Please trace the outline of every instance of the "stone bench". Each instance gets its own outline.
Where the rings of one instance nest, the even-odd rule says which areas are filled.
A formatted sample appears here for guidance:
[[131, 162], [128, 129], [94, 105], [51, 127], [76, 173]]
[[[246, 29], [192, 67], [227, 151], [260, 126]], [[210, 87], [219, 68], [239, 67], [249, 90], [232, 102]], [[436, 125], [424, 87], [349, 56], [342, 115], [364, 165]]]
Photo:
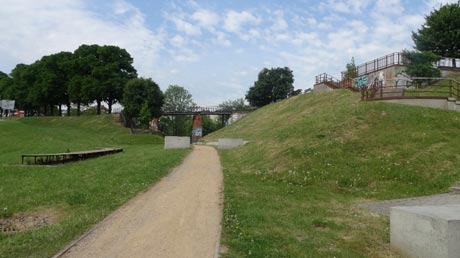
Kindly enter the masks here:
[[460, 257], [460, 205], [444, 205], [440, 206], [420, 206], [398, 207], [392, 207], [390, 215], [390, 239], [392, 248], [407, 257], [428, 258], [436, 257], [437, 258], [449, 258]]
[[190, 137], [184, 137], [170, 136], [166, 136], [164, 140], [164, 149], [183, 149], [190, 148]]

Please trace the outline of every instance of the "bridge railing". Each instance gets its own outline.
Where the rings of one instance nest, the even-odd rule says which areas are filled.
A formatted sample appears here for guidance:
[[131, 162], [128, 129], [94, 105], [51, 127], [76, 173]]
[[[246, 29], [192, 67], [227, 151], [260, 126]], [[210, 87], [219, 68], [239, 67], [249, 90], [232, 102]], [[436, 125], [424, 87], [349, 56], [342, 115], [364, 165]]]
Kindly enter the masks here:
[[173, 114], [223, 114], [242, 113], [246, 113], [255, 110], [255, 108], [251, 107], [238, 108], [232, 107], [223, 107], [219, 106], [203, 107], [198, 106], [194, 107], [190, 107], [186, 109], [179, 109], [175, 110], [163, 109], [162, 112], [164, 115]]

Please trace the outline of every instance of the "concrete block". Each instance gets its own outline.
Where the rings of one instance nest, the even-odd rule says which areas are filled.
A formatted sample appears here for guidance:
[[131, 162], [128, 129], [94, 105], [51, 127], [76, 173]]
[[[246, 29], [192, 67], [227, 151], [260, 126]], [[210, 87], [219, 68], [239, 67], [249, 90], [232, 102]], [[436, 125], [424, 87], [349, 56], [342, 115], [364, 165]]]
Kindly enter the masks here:
[[184, 137], [170, 136], [166, 136], [165, 139], [164, 149], [181, 149], [190, 148], [190, 137]]
[[392, 207], [390, 217], [390, 239], [392, 248], [398, 251], [405, 256], [409, 257], [426, 258], [456, 258], [460, 257], [460, 205], [444, 205], [440, 206], [422, 206], [400, 207]]
[[333, 89], [326, 85], [327, 84], [322, 83], [314, 85], [313, 93], [314, 92], [319, 92], [328, 91], [332, 91]]
[[218, 139], [218, 143], [217, 145], [219, 149], [230, 149], [238, 147], [244, 145], [244, 143], [243, 139], [235, 138], [220, 138]]

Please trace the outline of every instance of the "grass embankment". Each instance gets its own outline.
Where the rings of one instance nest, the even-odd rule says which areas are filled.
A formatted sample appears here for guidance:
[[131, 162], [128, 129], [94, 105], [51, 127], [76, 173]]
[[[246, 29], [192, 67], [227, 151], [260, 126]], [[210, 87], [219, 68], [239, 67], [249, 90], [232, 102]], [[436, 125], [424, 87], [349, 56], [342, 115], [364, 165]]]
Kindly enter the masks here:
[[425, 195], [444, 192], [460, 177], [459, 131], [460, 127], [460, 116], [455, 112], [385, 103], [369, 102], [359, 102], [360, 96], [347, 91], [333, 91], [335, 92], [306, 94], [264, 107], [248, 115], [236, 123], [208, 136], [205, 140], [215, 140], [221, 137], [239, 137], [252, 142], [240, 148], [220, 152], [223, 161], [225, 183], [224, 222], [222, 244], [229, 249], [222, 257], [398, 257], [389, 248], [389, 238], [388, 219], [357, 208], [356, 204], [362, 202]]
[[[93, 225], [101, 220], [140, 191], [144, 190], [163, 176], [175, 165], [179, 163], [187, 151], [166, 151], [162, 149], [163, 138], [152, 135], [132, 135], [125, 129], [114, 124], [112, 116], [86, 116], [84, 117], [61, 117], [23, 118], [18, 120], [0, 121], [0, 209], [7, 208], [7, 215], [13, 217], [18, 214], [45, 214], [54, 220], [55, 224], [12, 234], [0, 233], [0, 257], [50, 257]], [[122, 153], [56, 166], [20, 166], [22, 153], [50, 153], [71, 151], [90, 150], [98, 147], [120, 147], [125, 149]]]

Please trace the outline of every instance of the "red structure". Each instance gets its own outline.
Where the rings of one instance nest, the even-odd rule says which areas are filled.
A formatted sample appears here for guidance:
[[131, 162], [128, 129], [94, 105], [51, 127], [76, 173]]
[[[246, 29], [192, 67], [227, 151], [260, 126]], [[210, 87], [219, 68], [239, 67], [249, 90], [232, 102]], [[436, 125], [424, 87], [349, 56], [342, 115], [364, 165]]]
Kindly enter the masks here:
[[203, 132], [202, 124], [202, 120], [203, 116], [201, 115], [194, 115], [193, 118], [192, 138], [192, 142], [196, 142], [200, 140], [202, 137], [202, 130]]

